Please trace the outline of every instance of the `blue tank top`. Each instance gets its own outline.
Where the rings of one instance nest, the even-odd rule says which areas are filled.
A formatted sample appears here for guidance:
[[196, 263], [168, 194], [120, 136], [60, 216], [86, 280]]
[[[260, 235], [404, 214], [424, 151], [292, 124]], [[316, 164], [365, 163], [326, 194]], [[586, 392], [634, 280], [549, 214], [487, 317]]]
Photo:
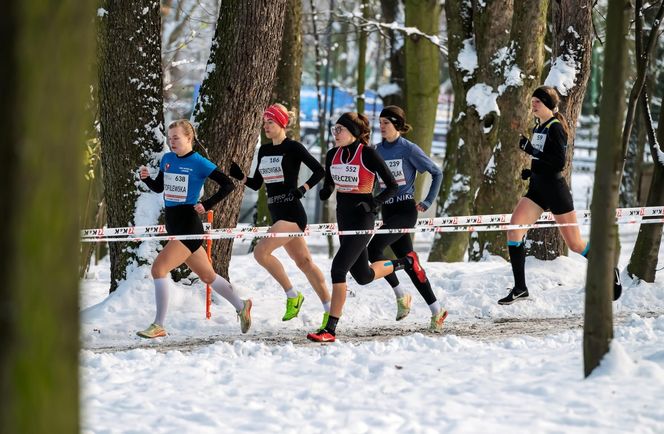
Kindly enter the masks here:
[[169, 152], [164, 155], [160, 164], [160, 168], [164, 175], [164, 190], [163, 190], [165, 206], [168, 207], [182, 205], [195, 205], [198, 201], [201, 195], [204, 182], [207, 177], [216, 169], [216, 165], [199, 154], [195, 152], [190, 154], [185, 157], [178, 157], [174, 152]]

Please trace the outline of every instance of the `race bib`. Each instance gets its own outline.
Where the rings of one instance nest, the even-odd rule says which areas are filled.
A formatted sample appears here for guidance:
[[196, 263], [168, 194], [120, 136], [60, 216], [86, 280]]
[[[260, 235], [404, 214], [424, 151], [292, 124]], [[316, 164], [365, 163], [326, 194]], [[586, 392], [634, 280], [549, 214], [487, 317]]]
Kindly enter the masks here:
[[531, 142], [534, 149], [538, 150], [538, 151], [542, 152], [544, 147], [547, 135], [548, 134], [538, 133], [533, 133], [532, 142]]
[[360, 167], [359, 165], [341, 164], [335, 164], [330, 166], [331, 175], [339, 192], [349, 192], [357, 189], [359, 184], [359, 177]]
[[[397, 184], [400, 186], [406, 185], [406, 181], [405, 176], [403, 170], [403, 163], [402, 159], [396, 159], [394, 160], [385, 160], [385, 162], [390, 171], [396, 180]], [[380, 188], [385, 188], [386, 186], [381, 178], [378, 176]]]
[[265, 183], [275, 183], [284, 181], [284, 175], [282, 167], [282, 162], [283, 156], [263, 156], [259, 164], [259, 171], [263, 178]]
[[185, 174], [164, 173], [164, 199], [173, 202], [186, 202], [187, 198], [188, 181], [189, 175]]

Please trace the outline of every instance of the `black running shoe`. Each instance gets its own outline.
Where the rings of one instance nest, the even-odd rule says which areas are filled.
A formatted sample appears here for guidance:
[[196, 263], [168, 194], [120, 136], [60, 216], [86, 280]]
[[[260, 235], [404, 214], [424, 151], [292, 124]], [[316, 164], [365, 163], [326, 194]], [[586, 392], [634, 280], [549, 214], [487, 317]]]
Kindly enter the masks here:
[[619, 299], [622, 293], [622, 286], [620, 274], [618, 268], [614, 268], [614, 289], [613, 300], [615, 301]]
[[507, 296], [499, 300], [497, 304], [504, 305], [508, 305], [513, 303], [516, 301], [524, 300], [528, 298], [529, 294], [527, 289], [521, 289], [514, 287]]

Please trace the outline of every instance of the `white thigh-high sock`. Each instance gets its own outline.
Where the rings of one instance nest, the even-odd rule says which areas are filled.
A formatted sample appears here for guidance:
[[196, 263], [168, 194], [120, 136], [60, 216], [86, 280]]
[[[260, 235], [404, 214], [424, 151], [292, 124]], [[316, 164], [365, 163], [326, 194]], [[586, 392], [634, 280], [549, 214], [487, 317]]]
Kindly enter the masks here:
[[169, 280], [171, 280], [168, 277], [164, 278], [154, 278], [155, 291], [156, 313], [154, 323], [163, 326], [168, 306], [169, 296]]
[[217, 274], [215, 279], [211, 285], [214, 290], [224, 298], [227, 300], [235, 307], [236, 311], [240, 311], [244, 307], [244, 303], [234, 291], [230, 283], [224, 278]]

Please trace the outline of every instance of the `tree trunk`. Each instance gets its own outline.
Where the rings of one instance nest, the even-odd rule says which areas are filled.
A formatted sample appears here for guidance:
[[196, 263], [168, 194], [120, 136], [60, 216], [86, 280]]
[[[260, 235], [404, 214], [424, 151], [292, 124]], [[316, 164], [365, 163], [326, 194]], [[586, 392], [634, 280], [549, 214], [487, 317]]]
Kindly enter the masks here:
[[[486, 169], [475, 203], [476, 213], [481, 214], [510, 213], [524, 192], [525, 184], [520, 177], [520, 172], [527, 160], [524, 153], [518, 148], [519, 134], [527, 132], [531, 116], [529, 108], [532, 92], [539, 85], [544, 57], [544, 41], [548, 4], [548, 0], [515, 0], [510, 36], [510, 48], [513, 52], [514, 60], [505, 63], [504, 68], [506, 80], [501, 86], [505, 88], [498, 100], [501, 114], [499, 124], [498, 139], [492, 155], [494, 167]], [[501, 231], [478, 232], [479, 250], [479, 257], [486, 252], [507, 258], [505, 232]], [[519, 82], [508, 82], [509, 71], [516, 67], [520, 72]], [[522, 25], [529, 22], [528, 26]]]
[[[571, 189], [572, 160], [574, 148], [577, 121], [581, 111], [590, 73], [590, 65], [592, 54], [593, 27], [592, 22], [592, 0], [562, 0], [551, 3], [553, 24], [552, 37], [552, 69], [544, 84], [556, 87], [561, 95], [560, 112], [568, 122], [569, 128], [569, 133], [564, 174], [566, 180]], [[557, 227], [531, 230], [527, 238], [533, 241], [530, 245], [528, 253], [541, 260], [551, 260], [566, 253], [566, 245]], [[577, 72], [573, 83], [562, 82], [557, 74], [561, 69], [574, 67]]]
[[[446, 142], [446, 153], [443, 171], [443, 182], [439, 196], [437, 215], [457, 216], [470, 214], [474, 211], [473, 202], [497, 136], [498, 113], [494, 110], [480, 113], [475, 105], [468, 105], [467, 98], [470, 92], [483, 89], [493, 90], [502, 79], [493, 67], [488, 67], [500, 48], [508, 44], [509, 36], [505, 31], [511, 22], [513, 10], [513, 0], [496, 1], [489, 3], [484, 7], [459, 0], [445, 1], [448, 32], [448, 52], [450, 77], [455, 97], [452, 120]], [[468, 246], [468, 233], [446, 233], [436, 235], [428, 261], [462, 261]], [[476, 65], [469, 70], [469, 62], [460, 58], [461, 53], [466, 60], [470, 56], [476, 56]]]
[[589, 376], [609, 349], [610, 342], [613, 337], [612, 304], [614, 255], [616, 248], [615, 216], [623, 159], [623, 150], [621, 144], [621, 126], [624, 120], [625, 102], [625, 80], [627, 27], [630, 20], [631, 4], [629, 0], [608, 0], [607, 35], [603, 75], [603, 89], [600, 110], [600, 126], [597, 151], [597, 162], [593, 190], [593, 198], [591, 208], [593, 218], [591, 228], [590, 241], [593, 248], [589, 257], [586, 284], [584, 331], [584, 375]]
[[[231, 0], [221, 0], [220, 12], [207, 66], [207, 74], [202, 84], [195, 110], [195, 118], [200, 139], [207, 145], [211, 160], [226, 172], [233, 160], [248, 173], [258, 139], [262, 112], [269, 102], [274, 82], [281, 44], [286, 6], [286, 0], [259, 0], [251, 2], [238, 2]], [[236, 188], [232, 193], [214, 207], [214, 227], [234, 227], [237, 223], [243, 192], [243, 188]], [[213, 244], [213, 264], [216, 271], [227, 279], [233, 240], [219, 240]]]
[[[367, 38], [368, 33], [362, 28], [358, 28], [358, 53], [357, 74], [356, 91], [357, 89], [356, 105], [357, 113], [365, 113], [365, 100], [366, 66]], [[364, 19], [369, 19], [370, 6], [368, 0], [362, 0], [361, 7], [362, 11], [361, 12]]]
[[[655, 282], [656, 270], [658, 260], [658, 255], [661, 243], [662, 233], [662, 224], [645, 224], [640, 226], [639, 232], [627, 269], [629, 274], [637, 277], [647, 282]], [[664, 162], [658, 162], [656, 154], [653, 154], [654, 167], [648, 197], [646, 202], [646, 206], [664, 206]], [[664, 109], [660, 108], [657, 135], [657, 142], [661, 147], [664, 142]], [[651, 143], [651, 151], [654, 149]], [[643, 114], [644, 110], [639, 111]]]
[[298, 0], [288, 0], [284, 21], [284, 27], [275, 82], [272, 93], [272, 102], [280, 103], [296, 114], [296, 122], [289, 128], [289, 136], [296, 141], [300, 140], [300, 121], [299, 117], [300, 99], [300, 90], [302, 82], [303, 49], [302, 42], [302, 2]]
[[[82, 214], [79, 220], [82, 228], [97, 228], [102, 227], [105, 221], [100, 219], [100, 215], [104, 214], [103, 197], [103, 188], [102, 173], [100, 161], [100, 141], [95, 137], [94, 139], [88, 139], [86, 145], [85, 162], [88, 170], [85, 176], [84, 199], [85, 200]], [[79, 277], [83, 278], [88, 271], [93, 252], [98, 248], [101, 243], [81, 243], [81, 250], [79, 260]], [[88, 129], [87, 134], [91, 133]]]
[[[409, 122], [413, 127], [413, 131], [408, 134], [408, 139], [416, 143], [428, 156], [431, 151], [436, 115], [439, 90], [440, 49], [428, 40], [418, 35], [414, 34], [406, 37], [405, 42], [405, 99]], [[429, 35], [438, 35], [440, 31], [439, 27], [440, 23], [441, 5], [438, 0], [405, 0], [405, 27], [414, 27]], [[416, 202], [421, 194], [424, 177], [417, 177], [416, 182]]]
[[[103, 177], [109, 227], [123, 227], [135, 224], [136, 203], [141, 191], [137, 185], [141, 185], [142, 191], [149, 191], [139, 182], [138, 169], [141, 165], [149, 165], [155, 173], [158, 169], [158, 154], [163, 150], [163, 94], [161, 60], [161, 26], [160, 3], [155, 0], [134, 1], [124, 0], [115, 1], [107, 0], [101, 5], [106, 12], [100, 19], [99, 34], [99, 95]], [[119, 281], [125, 278], [127, 266], [141, 260], [135, 252], [136, 243], [118, 243], [109, 244], [111, 267], [111, 292], [117, 288]], [[143, 221], [139, 224], [156, 224], [156, 219], [152, 221]]]
[[5, 2], [0, 17], [0, 51], [4, 56], [0, 71], [0, 127], [3, 132], [3, 157], [0, 161], [0, 199], [4, 205], [0, 217], [0, 249], [4, 252], [0, 267], [0, 343], [0, 433], [74, 433], [79, 431], [79, 362], [78, 293], [79, 217], [82, 212], [82, 170], [85, 130], [91, 123], [91, 114], [85, 110], [89, 97], [94, 47], [94, 3], [68, 0], [49, 2], [28, 0], [20, 2]]
[[[398, 43], [397, 38], [397, 33], [391, 29], [386, 30], [386, 32], [389, 43], [390, 83], [396, 84], [399, 88], [401, 92], [392, 93], [388, 95], [382, 95], [383, 106], [391, 105], [404, 106], [403, 85], [404, 87], [404, 66], [403, 45]], [[381, 0], [381, 11], [384, 23], [396, 22], [399, 10], [399, 0]]]

